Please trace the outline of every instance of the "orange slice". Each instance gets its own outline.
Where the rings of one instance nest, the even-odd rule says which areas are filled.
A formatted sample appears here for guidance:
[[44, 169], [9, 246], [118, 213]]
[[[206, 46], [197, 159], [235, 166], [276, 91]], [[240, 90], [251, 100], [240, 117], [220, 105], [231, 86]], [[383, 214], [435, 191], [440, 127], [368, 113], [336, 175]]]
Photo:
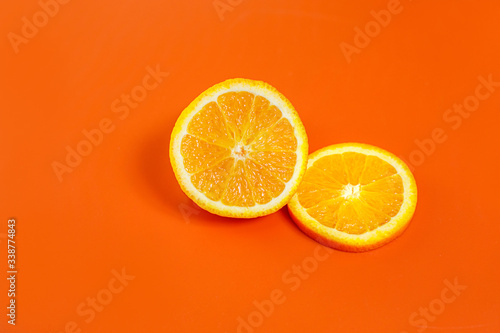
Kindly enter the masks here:
[[291, 216], [301, 230], [316, 241], [333, 248], [353, 252], [360, 252], [376, 248], [389, 242], [401, 234], [410, 222], [416, 207], [417, 199], [417, 187], [413, 176], [406, 164], [394, 155], [382, 149], [370, 145], [354, 143], [331, 145], [310, 154], [306, 173], [300, 186], [288, 205]]
[[170, 160], [176, 177], [183, 191], [202, 208], [221, 216], [250, 218], [270, 214], [284, 206], [295, 192], [305, 172], [307, 163], [308, 145], [305, 130], [297, 113], [289, 101], [274, 88], [264, 82], [245, 79], [231, 79], [218, 84], [208, 89], [195, 99], [182, 113], [176, 123], [171, 136], [170, 149]]

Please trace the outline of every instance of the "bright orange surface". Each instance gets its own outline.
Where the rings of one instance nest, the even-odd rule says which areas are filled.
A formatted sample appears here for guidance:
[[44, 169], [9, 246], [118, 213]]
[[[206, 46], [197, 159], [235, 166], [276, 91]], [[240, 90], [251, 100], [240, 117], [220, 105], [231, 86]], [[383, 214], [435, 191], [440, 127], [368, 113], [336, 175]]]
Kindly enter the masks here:
[[[309, 1], [233, 0], [220, 19], [212, 1], [73, 1], [50, 8], [53, 18], [36, 13], [42, 9], [37, 0], [3, 1], [0, 7], [1, 56], [0, 67], [0, 146], [2, 151], [0, 209], [0, 271], [6, 275], [7, 219], [17, 219], [17, 326], [7, 325], [8, 284], [4, 277], [0, 285], [0, 332], [243, 332], [500, 332], [500, 256], [499, 157], [500, 85], [485, 81], [500, 82], [500, 3], [496, 1], [376, 1]], [[169, 137], [177, 116], [198, 94], [214, 84], [235, 76], [268, 81], [289, 99], [299, 113], [309, 135], [310, 151], [339, 142], [361, 142], [379, 146], [405, 159], [413, 168], [420, 197], [413, 221], [401, 237], [380, 249], [360, 254], [328, 251], [298, 230], [284, 209], [268, 217], [244, 221], [218, 217], [197, 209], [179, 189], [168, 160]], [[41, 28], [22, 29], [34, 16]], [[68, 150], [78, 150], [88, 156], [68, 158]], [[18, 35], [18, 53], [13, 49], [11, 32]], [[113, 276], [125, 273], [129, 279], [121, 282]], [[373, 37], [359, 35], [366, 26]], [[94, 310], [87, 302], [98, 297]], [[373, 22], [373, 12], [385, 26]], [[30, 37], [19, 43], [23, 31]]]

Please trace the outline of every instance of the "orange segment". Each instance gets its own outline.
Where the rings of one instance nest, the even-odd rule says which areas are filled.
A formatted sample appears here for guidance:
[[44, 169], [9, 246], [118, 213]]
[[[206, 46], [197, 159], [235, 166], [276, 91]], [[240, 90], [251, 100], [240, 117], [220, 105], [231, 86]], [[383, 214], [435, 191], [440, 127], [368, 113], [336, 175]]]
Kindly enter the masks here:
[[232, 206], [249, 207], [255, 205], [252, 190], [249, 182], [245, 174], [244, 162], [240, 159], [236, 164], [234, 171], [226, 187], [225, 193], [223, 194], [221, 202], [226, 205]]
[[256, 202], [260, 204], [264, 204], [268, 202], [273, 198], [278, 196], [285, 188], [285, 184], [277, 178], [269, 171], [260, 165], [254, 162], [250, 159], [247, 159], [245, 163], [245, 172], [248, 179], [253, 190], [253, 195]]
[[251, 152], [247, 155], [275, 175], [280, 179], [286, 182], [290, 180], [293, 175], [294, 167], [296, 163], [297, 157], [295, 152], [283, 151], [261, 151], [257, 152]]
[[227, 158], [215, 165], [201, 172], [195, 174], [191, 176], [191, 182], [199, 191], [203, 193], [209, 198], [216, 201], [220, 199], [234, 170], [234, 158]]
[[274, 125], [262, 131], [257, 137], [251, 145], [252, 150], [279, 151], [295, 151], [297, 147], [297, 140], [294, 134], [294, 130], [288, 119], [282, 118]]
[[230, 92], [220, 95], [217, 99], [217, 103], [219, 106], [226, 121], [232, 137], [237, 141], [241, 140], [242, 136], [249, 124], [249, 117], [253, 102], [255, 96], [249, 92], [242, 91], [238, 92]]
[[400, 175], [396, 174], [391, 176], [390, 176], [369, 182], [367, 185], [362, 186], [363, 191], [376, 192], [381, 192], [393, 194], [402, 194], [404, 190], [403, 180]]
[[262, 82], [240, 79], [226, 81], [214, 86], [203, 93], [183, 111], [176, 124], [172, 133], [170, 152], [171, 161], [176, 177], [185, 193], [202, 207], [209, 211], [223, 216], [240, 217], [254, 217], [269, 214], [284, 206], [295, 192], [304, 174], [307, 162], [307, 138], [302, 124], [296, 112], [288, 101], [272, 87]]
[[308, 172], [305, 179], [320, 184], [324, 183], [331, 184], [325, 186], [331, 186], [336, 183], [335, 188], [339, 188], [349, 183], [347, 171], [344, 165], [344, 162], [341, 154], [333, 154], [335, 155], [330, 155], [316, 161], [314, 163], [310, 169], [311, 172]]
[[319, 204], [324, 201], [341, 197], [342, 193], [340, 189], [335, 189], [328, 187], [317, 186], [317, 184], [303, 181], [297, 193], [301, 205], [305, 208], [309, 208]]
[[372, 231], [385, 224], [389, 222], [391, 218], [386, 214], [376, 208], [366, 205], [363, 201], [358, 199], [353, 206], [356, 211], [357, 218], [360, 224], [364, 225], [368, 231]]
[[378, 157], [374, 156], [366, 156], [366, 166], [362, 176], [360, 178], [360, 184], [364, 185], [374, 181], [380, 179], [396, 174], [397, 172], [395, 168]]
[[353, 200], [353, 202], [344, 201], [339, 207], [335, 214], [337, 217], [337, 223], [333, 228], [341, 232], [357, 235], [365, 233], [369, 230], [366, 225], [362, 220], [358, 212], [356, 200]]
[[308, 209], [307, 208], [307, 213], [312, 217], [318, 221], [321, 221], [322, 224], [328, 227], [335, 227], [338, 221], [338, 216], [334, 212], [338, 211], [340, 206], [342, 205], [344, 201], [343, 198], [337, 197], [338, 198], [323, 201], [316, 205]]
[[245, 145], [249, 145], [257, 136], [261, 131], [271, 126], [277, 122], [282, 116], [281, 111], [274, 105], [270, 106], [270, 102], [262, 96], [256, 96], [254, 101], [254, 105], [251, 113], [249, 117], [249, 125], [246, 131], [244, 136], [243, 141]]
[[397, 237], [407, 226], [415, 209], [417, 197], [416, 185], [413, 176], [407, 166], [395, 156], [379, 148], [367, 145], [351, 143], [329, 146], [310, 155], [308, 166], [303, 182], [289, 204], [290, 213], [297, 225], [310, 236], [331, 247], [351, 251], [364, 251], [380, 246]]
[[199, 138], [188, 134], [183, 137], [181, 145], [181, 153], [186, 171], [190, 173], [194, 173], [207, 168], [213, 165], [224, 158], [229, 157], [232, 152], [228, 149], [217, 145], [211, 144]]
[[232, 147], [234, 144], [234, 139], [227, 130], [224, 118], [216, 102], [212, 102], [205, 105], [198, 113], [194, 115], [188, 126], [188, 133], [189, 133], [210, 143], [221, 145], [225, 147]]
[[371, 207], [378, 210], [383, 213], [391, 217], [396, 216], [400, 209], [404, 199], [403, 193], [398, 194], [394, 194], [381, 192], [377, 192], [361, 191], [359, 199]]
[[353, 184], [358, 184], [361, 176], [365, 168], [366, 155], [358, 153], [352, 152], [347, 152], [342, 154], [341, 154], [347, 176], [348, 183]]

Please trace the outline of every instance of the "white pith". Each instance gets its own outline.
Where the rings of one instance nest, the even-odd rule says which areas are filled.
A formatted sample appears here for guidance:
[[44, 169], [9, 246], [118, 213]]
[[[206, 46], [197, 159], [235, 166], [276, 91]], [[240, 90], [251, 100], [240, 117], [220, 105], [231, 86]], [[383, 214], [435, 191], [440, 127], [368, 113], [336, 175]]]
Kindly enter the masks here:
[[360, 193], [360, 184], [355, 185], [349, 184], [348, 184], [343, 187], [342, 194], [341, 194], [344, 199], [356, 198], [359, 197]]

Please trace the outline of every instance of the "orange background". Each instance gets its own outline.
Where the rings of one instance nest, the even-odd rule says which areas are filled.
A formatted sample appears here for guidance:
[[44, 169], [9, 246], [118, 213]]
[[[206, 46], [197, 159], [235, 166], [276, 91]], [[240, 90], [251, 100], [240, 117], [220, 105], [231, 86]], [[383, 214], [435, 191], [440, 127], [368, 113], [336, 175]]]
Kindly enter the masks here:
[[[6, 272], [7, 218], [17, 218], [17, 326], [7, 325], [8, 284], [3, 277], [0, 283], [0, 332], [66, 332], [67, 323], [75, 322], [78, 332], [238, 332], [238, 317], [260, 321], [254, 301], [266, 303], [274, 289], [280, 289], [286, 299], [254, 328], [240, 328], [240, 332], [448, 332], [500, 332], [500, 293], [499, 280], [500, 232], [498, 159], [500, 98], [499, 87], [455, 129], [443, 118], [448, 109], [475, 93], [479, 75], [500, 82], [500, 3], [496, 1], [455, 1], [401, 0], [399, 12], [362, 48], [347, 61], [339, 45], [343, 42], [355, 45], [355, 27], [362, 29], [374, 19], [371, 13], [387, 9], [389, 1], [306, 1], [234, 0], [220, 18], [213, 1], [73, 1], [59, 5], [58, 12], [25, 43], [19, 44], [16, 55], [8, 33], [22, 34], [24, 15], [30, 22], [41, 8], [36, 0], [3, 1], [0, 7], [1, 58], [0, 95], [1, 124], [0, 270]], [[266, 81], [283, 93], [297, 109], [309, 134], [310, 152], [330, 144], [353, 141], [377, 145], [419, 165], [413, 165], [420, 197], [412, 224], [400, 238], [381, 248], [361, 255], [334, 251], [292, 290], [291, 277], [297, 277], [292, 268], [312, 259], [319, 245], [298, 230], [285, 209], [266, 217], [250, 220], [233, 220], [212, 215], [194, 206], [177, 185], [168, 158], [169, 137], [177, 116], [199, 93], [214, 84], [234, 76]], [[86, 138], [81, 131], [95, 129], [107, 117], [114, 126], [81, 162], [59, 180], [53, 168], [53, 162], [65, 163], [67, 145], [74, 149]], [[112, 110], [112, 103], [142, 83], [148, 66], [169, 73], [126, 117]], [[76, 310], [114, 283], [112, 270], [123, 271], [135, 278], [89, 321]], [[456, 280], [467, 288], [423, 329], [410, 321], [413, 313], [432, 304], [436, 307], [447, 282]], [[447, 138], [424, 156], [415, 140], [428, 141], [436, 127], [443, 130]]]

